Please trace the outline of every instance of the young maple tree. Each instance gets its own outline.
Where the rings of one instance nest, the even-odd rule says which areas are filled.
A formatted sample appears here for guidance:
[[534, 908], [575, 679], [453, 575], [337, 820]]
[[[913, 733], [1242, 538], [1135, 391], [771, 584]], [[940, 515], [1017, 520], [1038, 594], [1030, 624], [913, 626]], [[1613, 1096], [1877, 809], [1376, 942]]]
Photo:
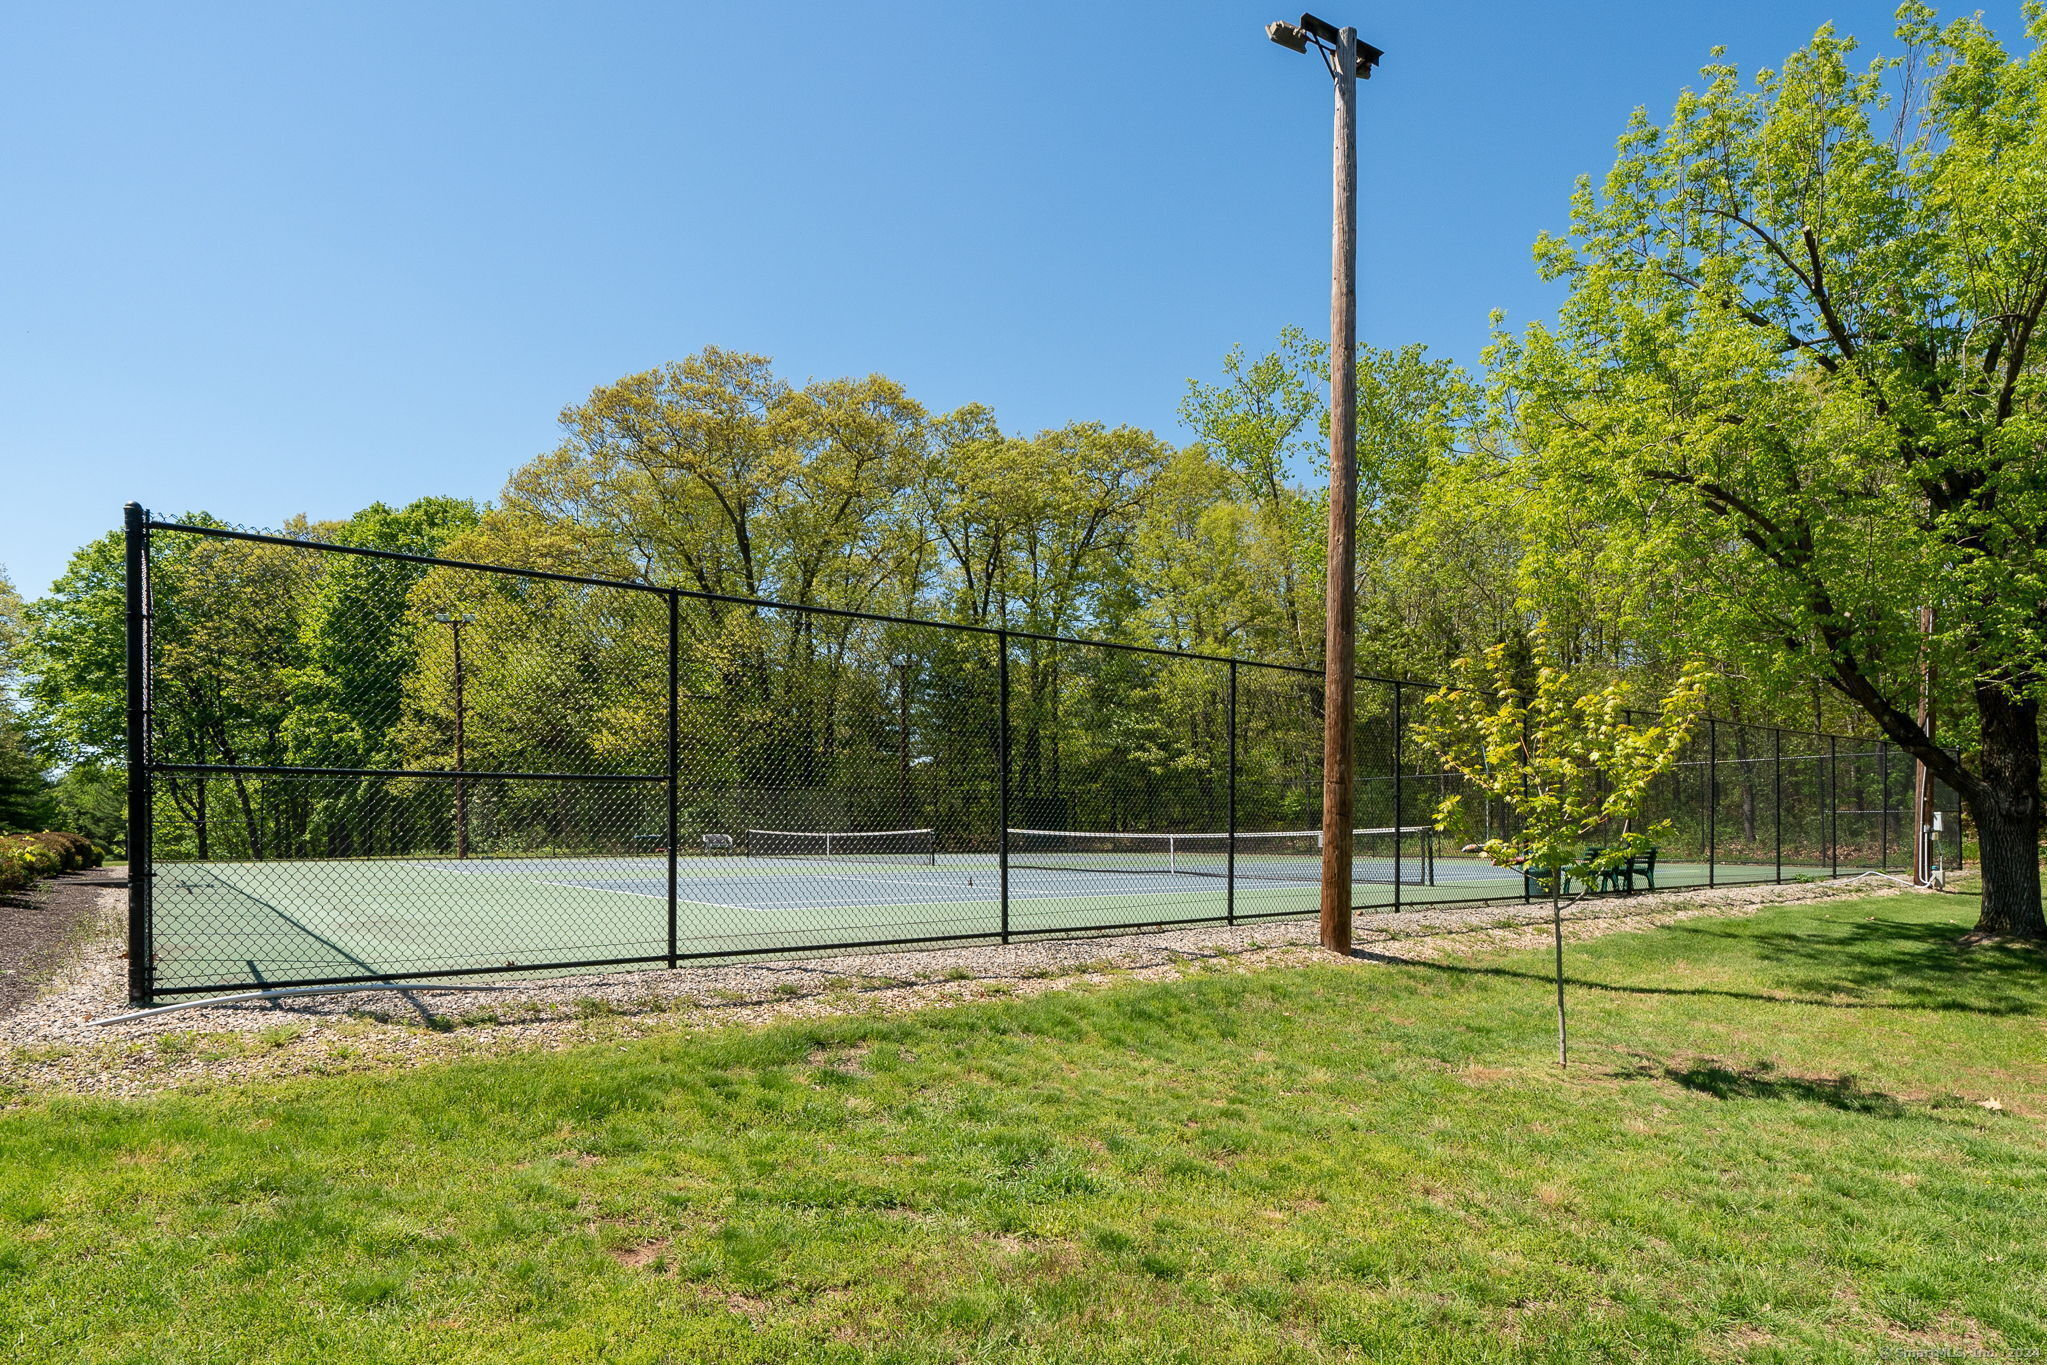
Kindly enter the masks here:
[[[1641, 815], [1651, 782], [1674, 766], [1703, 714], [1707, 671], [1694, 663], [1660, 700], [1654, 719], [1636, 720], [1637, 688], [1627, 680], [1589, 686], [1555, 661], [1539, 633], [1531, 667], [1525, 667], [1506, 643], [1452, 665], [1450, 681], [1426, 698], [1413, 736], [1472, 786], [1505, 804], [1517, 817], [1515, 830], [1482, 844], [1484, 855], [1496, 865], [1518, 869], [1550, 893], [1555, 951], [1560, 1063], [1567, 1058], [1563, 996], [1562, 895], [1569, 879], [1589, 888], [1633, 859], [1649, 855], [1668, 822], [1644, 828]], [[1462, 794], [1446, 797], [1435, 817], [1438, 827], [1455, 828]]]

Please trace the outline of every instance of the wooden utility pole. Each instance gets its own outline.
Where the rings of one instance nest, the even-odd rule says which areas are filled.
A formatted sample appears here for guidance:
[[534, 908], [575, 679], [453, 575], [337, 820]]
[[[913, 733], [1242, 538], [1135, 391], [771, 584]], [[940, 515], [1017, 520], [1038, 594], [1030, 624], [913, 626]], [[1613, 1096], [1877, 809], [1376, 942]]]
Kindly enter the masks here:
[[1320, 942], [1325, 948], [1348, 956], [1352, 949], [1352, 881], [1354, 793], [1355, 560], [1356, 486], [1356, 100], [1358, 79], [1368, 78], [1384, 52], [1358, 40], [1355, 28], [1339, 28], [1308, 13], [1296, 24], [1279, 21], [1265, 27], [1270, 41], [1301, 54], [1313, 47], [1327, 63], [1335, 89], [1333, 243], [1330, 345], [1330, 432], [1331, 480], [1327, 547], [1324, 661], [1324, 748], [1321, 856]]
[[1356, 29], [1340, 28], [1335, 43], [1334, 197], [1330, 351], [1330, 482], [1326, 596], [1324, 746], [1320, 939], [1322, 947], [1348, 956], [1352, 950], [1352, 842], [1354, 799], [1354, 748], [1356, 448]]

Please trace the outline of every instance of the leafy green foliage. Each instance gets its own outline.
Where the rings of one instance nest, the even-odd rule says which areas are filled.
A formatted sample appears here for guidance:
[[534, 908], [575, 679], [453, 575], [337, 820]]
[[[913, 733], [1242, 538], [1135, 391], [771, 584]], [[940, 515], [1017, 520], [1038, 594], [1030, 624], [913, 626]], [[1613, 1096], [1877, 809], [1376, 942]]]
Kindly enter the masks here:
[[[159, 759], [185, 763], [350, 766], [388, 759], [400, 687], [414, 652], [401, 617], [409, 590], [425, 570], [402, 562], [315, 555], [289, 546], [159, 533], [151, 552], [154, 664], [157, 687], [153, 743]], [[36, 744], [77, 774], [60, 782], [59, 799], [96, 838], [126, 827], [109, 785], [127, 759], [124, 558], [121, 536], [113, 533], [81, 549], [49, 595], [30, 607], [25, 686]], [[239, 848], [258, 857], [266, 850], [266, 794], [241, 780], [167, 775], [158, 788], [192, 854], [210, 850], [223, 829], [234, 829]], [[376, 503], [346, 522], [317, 525], [293, 519], [284, 530], [369, 547], [429, 554], [477, 520], [472, 503], [429, 497], [397, 511]], [[195, 526], [221, 524], [203, 512], [180, 518]]]
[[[426, 566], [385, 559], [336, 556], [323, 560], [311, 600], [293, 608], [304, 613], [299, 629], [305, 643], [304, 671], [297, 680], [287, 736], [295, 761], [312, 766], [365, 767], [391, 763], [396, 754], [389, 734], [399, 715], [404, 683], [416, 657], [418, 623], [405, 615], [412, 587], [427, 575]], [[430, 556], [479, 522], [478, 508], [464, 499], [424, 498], [396, 511], [378, 502], [356, 514], [331, 533], [336, 544]]]
[[[1269, 580], [1242, 632], [1253, 655], [1312, 666], [1320, 657], [1327, 512], [1327, 345], [1288, 327], [1273, 351], [1251, 360], [1240, 347], [1225, 356], [1222, 383], [1190, 382], [1180, 413], [1209, 456], [1229, 470], [1245, 514], [1235, 556], [1218, 552], [1209, 562], [1226, 564], [1250, 556], [1249, 568]], [[1407, 592], [1405, 535], [1434, 480], [1457, 467], [1460, 445], [1479, 418], [1479, 390], [1451, 361], [1429, 359], [1423, 346], [1395, 348], [1360, 347], [1357, 354], [1358, 572], [1360, 652], [1364, 667], [1391, 674], [1448, 659], [1467, 638], [1460, 629]]]
[[0, 696], [0, 832], [45, 828], [54, 822], [57, 808], [43, 764], [33, 750], [27, 728], [6, 698]]
[[[1495, 392], [1524, 454], [1510, 476], [1535, 495], [1531, 577], [1613, 585], [1614, 624], [1624, 637], [1671, 632], [1781, 695], [1823, 685], [1845, 699], [1963, 796], [1985, 837], [1986, 929], [2039, 935], [2039, 704], [2047, 695], [2047, 372], [2037, 340], [2047, 305], [2047, 10], [2026, 8], [2031, 51], [2015, 56], [1975, 17], [1941, 26], [1916, 2], [1899, 10], [1901, 55], [1858, 65], [1855, 42], [1826, 28], [1782, 66], [1744, 83], [1731, 65], [1715, 62], [1661, 124], [1637, 114], [1601, 187], [1579, 186], [1569, 233], [1537, 244], [1543, 272], [1570, 289], [1559, 319], [1495, 346]], [[1922, 659], [1931, 665], [1943, 716], [1976, 720], [1963, 757], [1932, 741], [1915, 716]], [[1934, 607], [1936, 631], [1920, 636], [1920, 606]]]
[[49, 783], [41, 756], [36, 752], [33, 737], [22, 715], [15, 695], [27, 652], [27, 622], [23, 603], [4, 571], [0, 569], [0, 832], [41, 828], [49, 824], [55, 809], [48, 795]]
[[27, 609], [26, 696], [38, 742], [59, 762], [73, 762], [122, 753], [125, 731], [125, 632], [124, 561], [121, 535], [105, 535], [78, 550], [50, 592]]
[[92, 763], [72, 765], [57, 777], [48, 796], [55, 809], [46, 825], [78, 832], [103, 849], [125, 849], [127, 828], [127, 792], [124, 771]]
[[[1414, 738], [1472, 786], [1514, 810], [1519, 828], [1483, 844], [1485, 855], [1497, 866], [1524, 866], [1558, 894], [1566, 876], [1592, 886], [1597, 877], [1653, 850], [1662, 830], [1638, 825], [1652, 781], [1672, 769], [1703, 715], [1707, 672], [1695, 664], [1660, 701], [1657, 718], [1649, 724], [1635, 720], [1636, 686], [1624, 680], [1589, 687], [1553, 659], [1544, 636], [1537, 634], [1531, 658], [1519, 658], [1506, 643], [1454, 664], [1449, 682], [1425, 698]], [[1458, 828], [1462, 793], [1447, 796], [1434, 819], [1438, 827]]]

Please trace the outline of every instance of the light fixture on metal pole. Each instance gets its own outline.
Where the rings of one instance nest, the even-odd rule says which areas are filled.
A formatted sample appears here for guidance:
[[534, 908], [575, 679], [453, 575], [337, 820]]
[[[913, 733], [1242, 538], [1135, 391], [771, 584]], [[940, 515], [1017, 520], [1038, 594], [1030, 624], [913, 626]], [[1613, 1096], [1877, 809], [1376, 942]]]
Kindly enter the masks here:
[[1328, 536], [1324, 673], [1325, 697], [1320, 942], [1327, 949], [1348, 955], [1352, 946], [1352, 842], [1354, 799], [1354, 760], [1356, 420], [1356, 81], [1368, 77], [1383, 55], [1380, 49], [1357, 40], [1355, 28], [1338, 28], [1308, 13], [1295, 24], [1276, 22], [1267, 26], [1267, 36], [1275, 43], [1304, 54], [1312, 45], [1323, 57], [1335, 86], [1334, 203], [1330, 353], [1330, 446], [1331, 480]]
[[466, 801], [464, 675], [462, 648], [462, 627], [474, 622], [474, 615], [466, 613], [438, 612], [435, 618], [438, 622], [450, 625], [452, 633], [454, 706], [455, 857], [465, 859], [469, 853], [469, 826]]

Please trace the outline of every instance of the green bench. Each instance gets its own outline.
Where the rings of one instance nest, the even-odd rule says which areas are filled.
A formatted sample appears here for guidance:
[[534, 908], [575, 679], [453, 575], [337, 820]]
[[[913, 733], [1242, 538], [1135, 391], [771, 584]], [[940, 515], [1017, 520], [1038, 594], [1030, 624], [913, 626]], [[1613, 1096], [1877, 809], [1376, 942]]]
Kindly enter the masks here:
[[[1655, 890], [1655, 874], [1658, 852], [1653, 846], [1643, 854], [1631, 855], [1618, 867], [1596, 874], [1597, 891], [1618, 891], [1632, 893], [1637, 889], [1636, 880], [1641, 878], [1649, 890]], [[1550, 895], [1548, 882], [1553, 875], [1549, 869], [1523, 867], [1522, 871], [1528, 895]], [[1572, 891], [1571, 877], [1565, 876], [1560, 892], [1567, 894]], [[1603, 850], [1595, 848], [1586, 850], [1587, 861], [1598, 856]]]

